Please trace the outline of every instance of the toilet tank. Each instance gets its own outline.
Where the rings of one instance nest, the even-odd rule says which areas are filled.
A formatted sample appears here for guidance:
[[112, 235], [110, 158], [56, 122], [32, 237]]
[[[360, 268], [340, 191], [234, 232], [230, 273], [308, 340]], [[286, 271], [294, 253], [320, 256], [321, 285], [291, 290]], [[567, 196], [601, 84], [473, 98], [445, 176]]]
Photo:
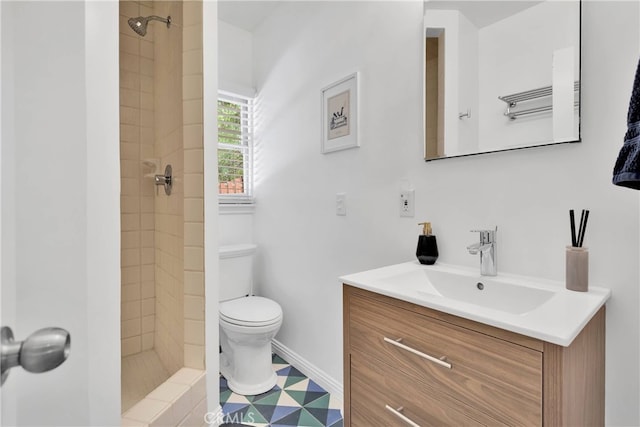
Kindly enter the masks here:
[[219, 301], [224, 301], [244, 296], [252, 293], [253, 269], [253, 257], [258, 246], [254, 244], [236, 244], [238, 245], [221, 246], [219, 249]]

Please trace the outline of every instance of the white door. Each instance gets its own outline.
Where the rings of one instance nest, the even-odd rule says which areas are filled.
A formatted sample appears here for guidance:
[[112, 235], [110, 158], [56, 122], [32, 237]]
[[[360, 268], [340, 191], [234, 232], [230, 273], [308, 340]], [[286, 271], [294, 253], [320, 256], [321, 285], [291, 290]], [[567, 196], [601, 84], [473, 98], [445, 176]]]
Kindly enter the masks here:
[[0, 131], [0, 219], [1, 325], [12, 328], [16, 341], [21, 341], [38, 329], [55, 326], [66, 329], [71, 336], [69, 358], [53, 371], [35, 374], [14, 366], [1, 387], [0, 426], [56, 425], [63, 426], [118, 425], [120, 412], [119, 265], [118, 2], [46, 1], [40, 2], [0, 1]]

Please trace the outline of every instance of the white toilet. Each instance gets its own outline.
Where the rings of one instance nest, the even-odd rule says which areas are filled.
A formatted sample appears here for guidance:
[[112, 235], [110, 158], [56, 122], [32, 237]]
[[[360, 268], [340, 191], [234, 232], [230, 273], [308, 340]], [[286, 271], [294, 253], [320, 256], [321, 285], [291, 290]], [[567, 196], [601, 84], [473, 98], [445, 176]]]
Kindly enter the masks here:
[[242, 245], [224, 246], [219, 248], [220, 268], [220, 293], [219, 316], [221, 353], [220, 358], [220, 371], [227, 380], [228, 386], [233, 392], [243, 395], [256, 395], [268, 391], [276, 385], [277, 376], [272, 367], [271, 341], [278, 331], [282, 323], [283, 315], [280, 305], [272, 300], [252, 295], [253, 256], [257, 248], [256, 244], [240, 244]]

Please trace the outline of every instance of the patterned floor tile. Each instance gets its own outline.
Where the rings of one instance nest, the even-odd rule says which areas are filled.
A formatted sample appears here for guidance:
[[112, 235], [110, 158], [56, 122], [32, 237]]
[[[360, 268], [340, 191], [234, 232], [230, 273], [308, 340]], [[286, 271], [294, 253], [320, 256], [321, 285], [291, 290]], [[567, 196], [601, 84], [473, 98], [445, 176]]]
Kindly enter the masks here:
[[276, 386], [265, 393], [254, 396], [242, 396], [234, 393], [229, 389], [225, 378], [220, 376], [220, 401], [225, 417], [225, 422], [232, 423], [239, 423], [256, 427], [343, 427], [342, 415], [340, 411], [341, 403], [315, 382], [277, 355], [273, 355], [273, 367], [278, 376]]

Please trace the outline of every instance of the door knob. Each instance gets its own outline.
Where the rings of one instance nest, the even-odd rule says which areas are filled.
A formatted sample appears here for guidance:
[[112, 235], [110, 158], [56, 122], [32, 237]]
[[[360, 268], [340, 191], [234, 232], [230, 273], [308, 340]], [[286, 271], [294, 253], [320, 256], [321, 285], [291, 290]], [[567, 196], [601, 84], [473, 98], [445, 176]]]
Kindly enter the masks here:
[[70, 335], [66, 330], [54, 327], [44, 328], [35, 332], [21, 342], [14, 341], [13, 332], [9, 327], [2, 327], [0, 331], [1, 379], [0, 385], [4, 383], [12, 367], [21, 366], [26, 370], [33, 373], [39, 373], [51, 370], [63, 363], [69, 357], [70, 347]]

